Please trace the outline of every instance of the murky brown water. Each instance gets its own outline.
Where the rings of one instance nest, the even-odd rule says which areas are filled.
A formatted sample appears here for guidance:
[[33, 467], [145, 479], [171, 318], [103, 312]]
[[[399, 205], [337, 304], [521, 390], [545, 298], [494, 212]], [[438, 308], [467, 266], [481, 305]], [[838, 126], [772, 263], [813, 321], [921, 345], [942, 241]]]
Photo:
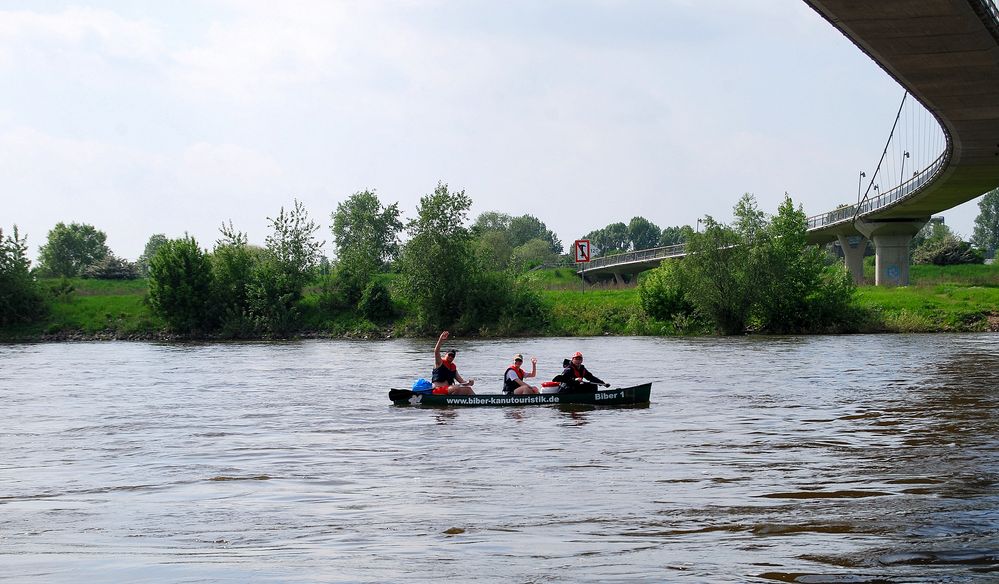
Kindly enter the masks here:
[[999, 580], [999, 338], [995, 334], [672, 340], [621, 338], [459, 342], [459, 370], [495, 388], [513, 352], [538, 355], [543, 376], [553, 375], [562, 357], [579, 348], [593, 372], [620, 386], [653, 379], [653, 403], [646, 409], [592, 409], [544, 407], [434, 410], [392, 407], [385, 396], [388, 386], [408, 387], [416, 376], [428, 376], [432, 341], [195, 345], [116, 343], [0, 346], [0, 580], [7, 582], [411, 582], [437, 580], [496, 582], [993, 582]]

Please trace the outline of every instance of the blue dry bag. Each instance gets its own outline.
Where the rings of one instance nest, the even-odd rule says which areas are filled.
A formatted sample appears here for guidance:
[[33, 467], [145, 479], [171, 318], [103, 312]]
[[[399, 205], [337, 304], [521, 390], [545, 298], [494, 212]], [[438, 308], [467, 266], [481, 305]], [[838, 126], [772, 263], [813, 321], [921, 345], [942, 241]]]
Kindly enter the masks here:
[[415, 393], [430, 393], [432, 390], [432, 384], [427, 379], [422, 378], [413, 383], [412, 390]]

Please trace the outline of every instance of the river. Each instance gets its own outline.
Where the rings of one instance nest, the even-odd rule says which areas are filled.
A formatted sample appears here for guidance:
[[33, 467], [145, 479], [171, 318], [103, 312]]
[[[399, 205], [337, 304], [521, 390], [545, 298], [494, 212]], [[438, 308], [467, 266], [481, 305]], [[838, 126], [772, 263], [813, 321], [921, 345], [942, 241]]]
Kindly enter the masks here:
[[226, 344], [88, 343], [0, 345], [0, 580], [7, 582], [651, 582], [996, 582], [999, 576], [999, 335], [936, 335], [664, 339], [632, 338], [457, 340], [459, 373], [479, 379], [479, 389], [495, 389], [513, 352], [539, 357], [539, 379], [549, 378], [572, 351], [581, 350], [591, 371], [618, 386], [654, 381], [648, 408], [534, 407], [431, 409], [392, 406], [386, 397], [388, 387], [408, 388], [419, 375], [429, 377], [433, 340], [343, 341]]

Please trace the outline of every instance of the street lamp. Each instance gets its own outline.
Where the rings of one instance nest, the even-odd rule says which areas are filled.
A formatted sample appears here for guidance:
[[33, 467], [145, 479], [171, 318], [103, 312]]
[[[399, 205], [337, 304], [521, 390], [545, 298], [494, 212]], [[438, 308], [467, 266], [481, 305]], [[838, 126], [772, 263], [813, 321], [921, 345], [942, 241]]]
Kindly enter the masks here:
[[861, 188], [862, 180], [865, 176], [866, 178], [866, 173], [864, 171], [860, 171], [858, 179], [858, 194], [857, 201], [859, 205], [861, 198]]
[[904, 170], [905, 160], [909, 158], [911, 154], [907, 151], [905, 151], [903, 157], [901, 161], [900, 182], [900, 184], [903, 182], [904, 178]]
[[699, 228], [703, 221], [700, 217], [696, 221], [696, 225], [695, 232], [698, 233], [699, 233]]

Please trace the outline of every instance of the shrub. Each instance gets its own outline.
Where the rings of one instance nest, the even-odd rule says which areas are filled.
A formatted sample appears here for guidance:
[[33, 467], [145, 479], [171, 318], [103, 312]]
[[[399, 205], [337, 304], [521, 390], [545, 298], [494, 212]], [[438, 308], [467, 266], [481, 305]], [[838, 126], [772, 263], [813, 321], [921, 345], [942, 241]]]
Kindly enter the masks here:
[[948, 234], [938, 239], [928, 239], [913, 251], [913, 262], [919, 264], [949, 265], [964, 264], [979, 264], [984, 263], [984, 257], [982, 251], [972, 248], [970, 243], [962, 241], [956, 236], [952, 234]]
[[363, 291], [357, 305], [358, 311], [365, 317], [373, 321], [379, 321], [388, 319], [392, 317], [394, 313], [389, 290], [385, 285], [377, 281], [371, 281]]
[[678, 261], [664, 261], [660, 266], [644, 274], [641, 279], [638, 288], [641, 305], [646, 314], [656, 319], [666, 321], [671, 320], [680, 315], [690, 315], [693, 311], [693, 306], [687, 298], [682, 280], [682, 270]]
[[171, 330], [183, 333], [212, 330], [213, 326], [212, 319], [212, 290], [213, 284], [212, 267], [208, 256], [191, 236], [169, 241], [160, 247], [150, 263], [149, 300], [153, 311], [164, 319]]
[[253, 323], [249, 313], [249, 291], [253, 278], [253, 273], [260, 253], [248, 246], [246, 236], [240, 232], [233, 230], [231, 225], [222, 227], [223, 239], [218, 240], [211, 257], [213, 280], [213, 302], [216, 318], [220, 323], [223, 336], [230, 338], [238, 338], [249, 336], [253, 331]]
[[267, 258], [254, 267], [252, 282], [248, 288], [249, 312], [257, 329], [278, 336], [286, 336], [297, 328], [299, 316], [298, 303], [302, 296], [298, 281], [276, 261], [272, 258]]
[[27, 256], [26, 238], [21, 238], [15, 225], [12, 235], [5, 237], [0, 228], [0, 326], [30, 322], [42, 316], [46, 310], [41, 289], [30, 271], [30, 261]]
[[108, 255], [89, 266], [84, 269], [80, 275], [84, 278], [114, 280], [127, 280], [138, 279], [140, 275], [139, 269], [135, 263], [126, 260], [109, 253]]

